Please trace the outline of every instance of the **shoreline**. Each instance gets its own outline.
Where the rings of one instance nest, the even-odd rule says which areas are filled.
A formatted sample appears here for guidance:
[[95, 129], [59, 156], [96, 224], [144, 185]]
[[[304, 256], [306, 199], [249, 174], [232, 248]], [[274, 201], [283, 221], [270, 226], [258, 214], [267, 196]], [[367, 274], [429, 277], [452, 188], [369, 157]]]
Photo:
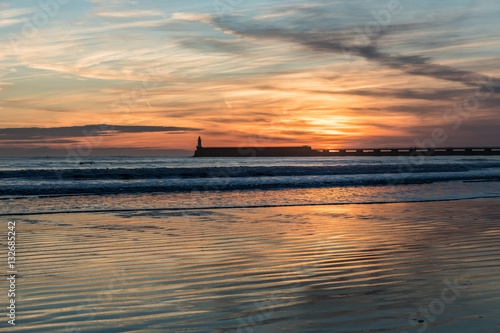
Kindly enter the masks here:
[[359, 205], [377, 205], [396, 204], [419, 203], [445, 202], [454, 201], [480, 200], [483, 199], [495, 199], [500, 198], [500, 195], [490, 195], [486, 196], [479, 196], [467, 198], [449, 198], [441, 199], [419, 200], [397, 201], [384, 201], [362, 202], [350, 202], [328, 203], [315, 203], [293, 204], [260, 205], [236, 206], [218, 206], [196, 207], [191, 207], [177, 208], [173, 207], [155, 208], [114, 209], [90, 210], [55, 211], [36, 212], [16, 213], [0, 213], [0, 216], [21, 216], [42, 215], [65, 214], [113, 213], [143, 211], [143, 212], [166, 211], [179, 211], [202, 210], [244, 209], [259, 208], [301, 207], [330, 206]]

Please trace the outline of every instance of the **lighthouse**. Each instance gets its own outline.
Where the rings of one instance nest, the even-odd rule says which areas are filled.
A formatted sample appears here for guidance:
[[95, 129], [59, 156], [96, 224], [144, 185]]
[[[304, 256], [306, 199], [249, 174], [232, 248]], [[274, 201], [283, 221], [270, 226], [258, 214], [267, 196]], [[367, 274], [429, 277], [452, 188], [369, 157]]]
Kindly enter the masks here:
[[197, 150], [198, 149], [202, 148], [201, 138], [199, 135], [198, 140]]

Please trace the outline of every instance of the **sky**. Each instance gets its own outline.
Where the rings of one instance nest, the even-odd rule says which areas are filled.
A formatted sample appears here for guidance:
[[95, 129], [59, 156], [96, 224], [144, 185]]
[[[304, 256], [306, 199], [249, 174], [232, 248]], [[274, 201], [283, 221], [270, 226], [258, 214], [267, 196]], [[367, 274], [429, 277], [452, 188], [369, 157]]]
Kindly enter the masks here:
[[362, 1], [358, 0], [304, 1], [286, 0], [200, 0], [180, 1], [78, 0], [0, 1], [0, 148], [29, 149], [44, 147], [59, 149], [89, 148], [154, 149], [194, 149], [200, 135], [204, 146], [289, 146], [308, 145], [320, 149], [332, 148], [500, 146], [500, 40], [500, 2], [492, 0], [415, 1], [407, 0]]

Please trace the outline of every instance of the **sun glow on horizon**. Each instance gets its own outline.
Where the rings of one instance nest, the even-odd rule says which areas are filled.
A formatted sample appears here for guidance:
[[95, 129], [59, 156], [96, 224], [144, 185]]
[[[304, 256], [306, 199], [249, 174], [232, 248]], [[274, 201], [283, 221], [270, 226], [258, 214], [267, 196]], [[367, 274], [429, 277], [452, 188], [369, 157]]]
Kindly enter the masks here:
[[[101, 135], [93, 140], [102, 148], [194, 149], [193, 139], [200, 135], [213, 146], [247, 144], [274, 146], [306, 145], [327, 149], [338, 145], [382, 147], [396, 143], [410, 146], [431, 136], [437, 127], [446, 131], [447, 145], [468, 143], [492, 145], [499, 140], [498, 91], [478, 103], [473, 112], [462, 111], [464, 102], [475, 96], [476, 85], [476, 77], [495, 83], [500, 74], [497, 64], [498, 44], [493, 42], [499, 27], [496, 13], [500, 11], [500, 4], [488, 3], [488, 12], [480, 5], [471, 7], [464, 1], [457, 1], [453, 11], [428, 1], [407, 5], [401, 15], [393, 15], [391, 25], [380, 27], [381, 34], [366, 37], [369, 46], [361, 47], [362, 39], [353, 27], [362, 26], [374, 19], [370, 13], [384, 8], [374, 4], [360, 6], [347, 1], [327, 2], [308, 7], [295, 0], [286, 5], [266, 3], [246, 4], [221, 18], [214, 9], [199, 1], [167, 4], [156, 0], [146, 3], [93, 1], [63, 4], [46, 25], [37, 29], [33, 36], [24, 34], [25, 26], [35, 14], [43, 11], [42, 7], [25, 7], [19, 3], [4, 3], [3, 20], [0, 29], [3, 36], [18, 36], [14, 41], [5, 40], [6, 47], [0, 50], [0, 112], [2, 119], [0, 130], [0, 148], [69, 148], [89, 144], [89, 136], [82, 128], [104, 124], [127, 126], [126, 130]], [[426, 6], [430, 6], [442, 19], [438, 22], [426, 20]], [[453, 20], [455, 13], [462, 13], [467, 24]], [[32, 126], [47, 129], [37, 134], [29, 133]], [[469, 26], [477, 26], [482, 32], [480, 36]]]

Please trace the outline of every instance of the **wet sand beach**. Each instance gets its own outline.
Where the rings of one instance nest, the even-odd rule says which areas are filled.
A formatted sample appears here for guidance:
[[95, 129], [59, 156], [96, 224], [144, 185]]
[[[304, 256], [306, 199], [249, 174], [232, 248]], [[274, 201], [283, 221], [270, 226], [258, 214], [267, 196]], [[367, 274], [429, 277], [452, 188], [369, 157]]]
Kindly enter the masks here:
[[[470, 332], [492, 333], [500, 331], [500, 198], [434, 202], [255, 208], [238, 208], [174, 211], [150, 211], [3, 216], [4, 221], [16, 221], [18, 279], [17, 284], [17, 325], [2, 330], [20, 332], [362, 332]], [[3, 305], [8, 298], [2, 293]], [[8, 287], [4, 278], [2, 290]]]

